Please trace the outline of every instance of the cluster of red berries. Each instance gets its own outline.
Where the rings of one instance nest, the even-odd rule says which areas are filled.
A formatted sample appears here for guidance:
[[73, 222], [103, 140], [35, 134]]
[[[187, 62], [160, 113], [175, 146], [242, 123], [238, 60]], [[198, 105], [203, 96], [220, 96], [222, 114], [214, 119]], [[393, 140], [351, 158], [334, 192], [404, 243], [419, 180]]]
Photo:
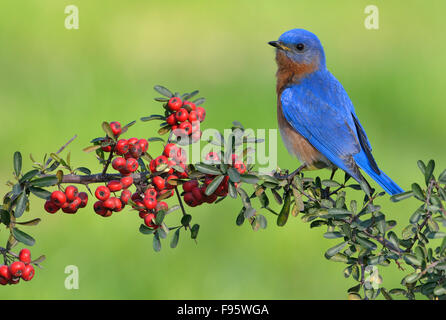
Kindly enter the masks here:
[[[203, 184], [202, 182], [201, 186], [199, 180], [192, 180], [188, 181], [183, 184], [183, 198], [185, 202], [188, 206], [193, 207], [200, 205], [204, 203], [212, 203], [216, 201], [219, 196], [225, 197], [228, 193], [229, 181], [229, 176], [225, 176], [219, 185], [213, 193], [209, 196], [205, 194], [205, 192], [210, 183], [214, 180], [216, 176], [214, 175], [207, 174], [204, 179]], [[246, 173], [246, 166], [244, 162], [239, 160], [238, 159], [237, 155], [233, 154], [231, 156], [232, 162], [232, 166], [241, 174]], [[216, 163], [220, 162], [219, 156], [214, 152], [210, 152], [206, 157], [207, 162]], [[238, 183], [235, 183], [236, 188]]]
[[134, 203], [133, 208], [139, 212], [139, 217], [144, 220], [144, 224], [148, 227], [156, 230], [159, 226], [154, 221], [158, 212], [161, 210], [166, 211], [168, 210], [168, 204], [163, 201], [158, 201], [157, 198], [158, 193], [155, 188], [149, 188], [143, 193], [139, 193], [137, 192], [132, 195], [131, 198]]
[[171, 130], [178, 136], [191, 136], [193, 142], [198, 141], [200, 138], [202, 133], [200, 129], [200, 123], [205, 120], [206, 113], [204, 108], [195, 106], [195, 103], [188, 101], [183, 101], [178, 97], [172, 97], [167, 104], [167, 109], [166, 120], [167, 124], [171, 126]]
[[20, 280], [20, 278], [26, 281], [30, 280], [34, 277], [35, 271], [33, 267], [30, 263], [31, 263], [31, 254], [29, 250], [25, 248], [20, 251], [19, 256], [19, 261], [16, 261], [9, 265], [0, 265], [0, 285], [13, 284], [17, 284]]
[[[122, 179], [109, 181], [106, 186], [98, 186], [94, 194], [98, 200], [94, 205], [94, 209], [96, 213], [104, 217], [109, 217], [112, 213], [121, 211], [128, 202], [132, 194], [128, 189], [134, 183], [132, 175], [139, 167], [138, 159], [148, 151], [149, 144], [146, 139], [131, 138], [129, 139], [121, 139], [117, 141], [113, 149], [112, 144], [101, 148], [105, 152], [112, 152], [117, 155], [112, 162], [112, 167], [122, 175]], [[121, 124], [115, 121], [110, 123], [110, 127], [115, 137], [119, 137], [122, 132]], [[111, 196], [112, 193], [122, 191], [119, 197]]]
[[88, 197], [87, 193], [83, 192], [78, 192], [78, 188], [71, 185], [65, 188], [65, 192], [58, 190], [52, 192], [50, 198], [45, 202], [44, 209], [49, 213], [53, 214], [61, 208], [64, 213], [75, 214], [79, 208], [83, 208], [87, 205], [88, 201]]

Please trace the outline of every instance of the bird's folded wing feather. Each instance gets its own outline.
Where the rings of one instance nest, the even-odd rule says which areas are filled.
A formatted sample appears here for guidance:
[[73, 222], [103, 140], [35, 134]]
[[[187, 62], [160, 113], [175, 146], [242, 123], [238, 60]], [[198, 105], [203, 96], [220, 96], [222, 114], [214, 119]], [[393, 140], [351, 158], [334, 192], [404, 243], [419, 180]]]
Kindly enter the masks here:
[[[284, 90], [281, 96], [281, 101], [283, 113], [287, 120], [294, 129], [308, 140], [311, 144], [337, 166], [345, 170], [350, 168], [346, 167], [346, 161], [351, 156], [360, 152], [361, 148], [353, 118], [351, 102], [342, 87], [340, 91], [337, 87], [325, 86], [325, 90], [331, 90], [334, 92], [319, 92], [310, 86], [303, 84], [292, 86]], [[343, 99], [348, 99], [348, 103], [343, 103]], [[346, 97], [338, 96], [345, 93]]]

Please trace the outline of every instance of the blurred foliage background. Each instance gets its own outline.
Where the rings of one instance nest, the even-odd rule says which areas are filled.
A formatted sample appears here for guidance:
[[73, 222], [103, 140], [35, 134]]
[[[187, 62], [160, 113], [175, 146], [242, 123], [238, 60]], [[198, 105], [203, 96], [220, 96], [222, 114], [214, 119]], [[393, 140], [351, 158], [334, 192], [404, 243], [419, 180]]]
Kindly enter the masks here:
[[[252, 128], [276, 128], [275, 66], [272, 48], [266, 44], [288, 29], [299, 27], [310, 30], [319, 36], [325, 48], [328, 67], [346, 88], [373, 145], [375, 157], [383, 170], [405, 189], [414, 181], [422, 181], [415, 160], [434, 158], [441, 169], [445, 167], [444, 128], [445, 110], [444, 16], [446, 2], [368, 1], [170, 1], [68, 1], [36, 0], [20, 1], [4, 0], [0, 6], [0, 146], [0, 190], [3, 195], [8, 190], [4, 183], [12, 177], [12, 155], [17, 149], [23, 153], [25, 169], [30, 167], [29, 153], [42, 160], [44, 153], [54, 152], [76, 133], [79, 137], [70, 145], [72, 164], [100, 170], [92, 155], [81, 152], [90, 139], [102, 134], [100, 124], [103, 120], [127, 122], [159, 111], [159, 104], [151, 99], [157, 95], [152, 89], [155, 83], [183, 92], [198, 89], [207, 99], [206, 127], [227, 128], [235, 119]], [[247, 224], [237, 228], [235, 220], [241, 206], [239, 201], [229, 200], [213, 206], [203, 206], [192, 211], [193, 221], [201, 224], [198, 245], [182, 234], [177, 250], [169, 249], [167, 241], [159, 254], [152, 250], [151, 237], [138, 233], [140, 221], [136, 214], [127, 210], [108, 219], [97, 216], [90, 207], [73, 216], [59, 213], [51, 217], [43, 211], [43, 200], [34, 198], [28, 218], [40, 217], [44, 219], [38, 227], [26, 229], [38, 240], [32, 251], [35, 257], [46, 253], [45, 270], [38, 270], [32, 282], [0, 288], [0, 299], [259, 299], [344, 299], [352, 281], [343, 279], [342, 265], [324, 259], [323, 252], [337, 241], [322, 238], [323, 229], [312, 230], [298, 218], [291, 219], [284, 228], [277, 227], [271, 214], [268, 228], [255, 233]], [[415, 199], [396, 204], [383, 202], [383, 212], [404, 224], [416, 207]], [[78, 5], [80, 13], [80, 30], [66, 30], [64, 8], [70, 4]], [[365, 6], [376, 4], [380, 11], [380, 30], [365, 30]], [[65, 290], [66, 265], [77, 265], [80, 272], [80, 290]], [[404, 273], [392, 266], [382, 270], [385, 287], [396, 287]], [[156, 133], [156, 125], [140, 122], [131, 129], [131, 136], [148, 137]], [[298, 164], [279, 141], [279, 167], [294, 169]], [[0, 230], [1, 241], [6, 242], [6, 230]], [[328, 170], [314, 173], [327, 178]]]

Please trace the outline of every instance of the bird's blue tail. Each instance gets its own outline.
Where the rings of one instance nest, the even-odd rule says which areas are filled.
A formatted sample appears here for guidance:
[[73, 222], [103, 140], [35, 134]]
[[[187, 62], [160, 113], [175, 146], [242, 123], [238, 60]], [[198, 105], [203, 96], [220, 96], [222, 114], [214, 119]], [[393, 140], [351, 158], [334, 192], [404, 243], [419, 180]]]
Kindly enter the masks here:
[[388, 194], [392, 195], [399, 194], [405, 191], [400, 187], [389, 177], [381, 170], [379, 174], [373, 170], [369, 162], [364, 153], [365, 152], [361, 152], [354, 156], [356, 162], [359, 167], [365, 172], [385, 190]]

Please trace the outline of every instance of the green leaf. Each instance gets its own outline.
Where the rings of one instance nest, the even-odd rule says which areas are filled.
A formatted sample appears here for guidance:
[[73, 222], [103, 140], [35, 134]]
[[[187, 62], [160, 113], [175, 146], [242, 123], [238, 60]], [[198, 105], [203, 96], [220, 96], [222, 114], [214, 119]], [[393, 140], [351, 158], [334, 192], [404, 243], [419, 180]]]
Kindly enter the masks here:
[[35, 169], [30, 171], [29, 171], [23, 175], [21, 179], [20, 178], [19, 182], [22, 183], [31, 179], [40, 172], [38, 171], [40, 170]]
[[235, 183], [241, 182], [240, 181], [240, 174], [235, 168], [231, 167], [228, 169], [228, 173], [229, 179]]
[[172, 238], [170, 245], [171, 248], [176, 248], [179, 241], [180, 232], [180, 228], [178, 228], [175, 232]]
[[0, 210], [0, 221], [7, 226], [9, 226], [10, 222], [10, 213], [8, 211], [1, 209]]
[[444, 232], [429, 232], [427, 235], [428, 238], [431, 239], [435, 239], [444, 238], [446, 237], [446, 233]]
[[236, 224], [237, 226], [241, 226], [245, 220], [245, 218], [244, 213], [246, 209], [245, 208], [244, 206], [241, 211], [238, 215], [236, 219]]
[[75, 171], [79, 171], [87, 175], [91, 175], [91, 170], [85, 167], [78, 167], [80, 168], [76, 168]]
[[206, 174], [217, 175], [221, 175], [222, 172], [217, 168], [214, 166], [202, 163], [197, 163], [196, 165], [195, 163], [195, 168], [199, 171]]
[[265, 229], [267, 228], [267, 222], [266, 218], [262, 214], [258, 214], [256, 218], [256, 221], [259, 223], [260, 227], [260, 228]]
[[284, 204], [277, 218], [277, 225], [280, 226], [284, 226], [286, 223], [288, 219], [290, 211], [291, 201], [291, 192], [289, 191], [287, 191], [285, 195]]
[[43, 199], [48, 200], [51, 194], [50, 192], [44, 189], [32, 186], [30, 186], [29, 189], [34, 195], [38, 197]]
[[390, 199], [392, 202], [396, 202], [401, 201], [408, 198], [412, 197], [414, 195], [413, 191], [408, 191], [398, 194], [396, 194], [390, 197]]
[[167, 97], [170, 98], [174, 96], [172, 92], [168, 89], [160, 85], [155, 85], [154, 88], [155, 92], [156, 91], [162, 95]]
[[446, 295], [446, 285], [440, 285], [436, 287], [433, 292], [436, 296], [439, 296]]
[[109, 137], [113, 139], [114, 141], [116, 138], [111, 128], [109, 123], [105, 121], [102, 124], [102, 128], [107, 135]]
[[371, 251], [376, 250], [377, 246], [375, 243], [367, 239], [359, 237], [356, 238], [356, 239], [359, 244], [363, 247]]
[[430, 160], [428, 163], [427, 167], [426, 165], [425, 175], [425, 179], [426, 185], [428, 185], [431, 179], [432, 177], [433, 179], [433, 172], [435, 167], [435, 163], [434, 160]]
[[156, 214], [155, 223], [157, 225], [161, 225], [163, 221], [166, 214], [166, 212], [162, 210], [161, 210]]
[[153, 249], [157, 252], [159, 252], [161, 249], [161, 243], [160, 238], [158, 233], [156, 233], [158, 232], [154, 233], [153, 242]]
[[425, 163], [421, 160], [418, 160], [417, 163], [418, 166], [423, 175], [425, 175], [426, 167]]
[[200, 224], [194, 224], [191, 229], [191, 237], [192, 239], [196, 239], [199, 231], [200, 226], [198, 225]]
[[30, 180], [30, 184], [31, 186], [40, 187], [46, 187], [56, 185], [58, 182], [58, 178], [55, 176], [48, 176], [46, 177], [38, 178], [31, 181]]
[[141, 224], [139, 228], [139, 232], [143, 234], [151, 234], [155, 231], [154, 230], [147, 227], [146, 225], [142, 224]]
[[237, 191], [233, 183], [231, 181], [228, 185], [228, 192], [231, 197], [235, 199], [236, 197], [237, 199]]
[[407, 253], [403, 255], [403, 257], [406, 262], [407, 263], [411, 265], [420, 266], [422, 265], [422, 261], [417, 258], [416, 256], [412, 254]]
[[341, 186], [339, 183], [333, 180], [322, 180], [321, 184], [326, 187], [335, 188], [337, 188]]
[[255, 216], [256, 212], [256, 210], [254, 208], [250, 207], [246, 208], [245, 207], [244, 216], [247, 220], [248, 219]]
[[328, 249], [325, 253], [325, 257], [328, 259], [329, 259], [342, 250], [347, 244], [347, 242], [342, 242]]
[[13, 228], [12, 230], [12, 234], [16, 240], [23, 243], [28, 246], [33, 246], [35, 242], [34, 238], [26, 233], [22, 231], [17, 228]]
[[214, 192], [222, 182], [225, 176], [224, 175], [220, 175], [213, 179], [213, 180], [207, 187], [205, 191], [205, 195], [209, 196], [214, 193]]
[[325, 232], [323, 236], [328, 239], [333, 239], [343, 237], [343, 234], [339, 232]]
[[417, 183], [413, 183], [412, 185], [412, 189], [414, 196], [418, 199], [422, 201], [425, 199], [424, 194], [421, 188]]
[[329, 260], [335, 262], [337, 262], [348, 263], [349, 259], [348, 256], [342, 253], [336, 253], [336, 254], [332, 256]]
[[15, 223], [20, 225], [27, 226], [35, 226], [39, 224], [41, 220], [40, 218], [36, 218], [31, 220], [23, 222], [18, 222], [16, 221]]
[[202, 97], [200, 98], [199, 98], [193, 101], [193, 104], [194, 102], [196, 106], [203, 104], [206, 100], [206, 99]]
[[183, 216], [181, 220], [182, 225], [186, 227], [187, 226], [188, 226], [192, 218], [192, 216], [188, 214], [187, 214]]
[[25, 210], [27, 205], [28, 199], [25, 193], [26, 192], [22, 192], [17, 201], [16, 207], [14, 212], [14, 216], [17, 218], [21, 217]]
[[17, 150], [14, 154], [14, 167], [15, 175], [18, 177], [20, 175], [22, 167], [22, 156], [20, 152], [18, 151]]
[[328, 209], [328, 214], [335, 216], [338, 215], [352, 215], [352, 212], [349, 211], [345, 209], [341, 208], [332, 208]]
[[156, 115], [152, 115], [145, 117], [141, 117], [140, 120], [144, 122], [146, 122], [154, 120], [165, 120], [166, 118], [165, 116], [161, 115], [154, 114]]
[[446, 168], [440, 175], [438, 178], [438, 181], [443, 184], [446, 184]]
[[410, 284], [416, 282], [421, 276], [421, 274], [416, 272], [414, 272], [409, 274], [403, 278], [402, 283], [403, 285], [408, 284]]

